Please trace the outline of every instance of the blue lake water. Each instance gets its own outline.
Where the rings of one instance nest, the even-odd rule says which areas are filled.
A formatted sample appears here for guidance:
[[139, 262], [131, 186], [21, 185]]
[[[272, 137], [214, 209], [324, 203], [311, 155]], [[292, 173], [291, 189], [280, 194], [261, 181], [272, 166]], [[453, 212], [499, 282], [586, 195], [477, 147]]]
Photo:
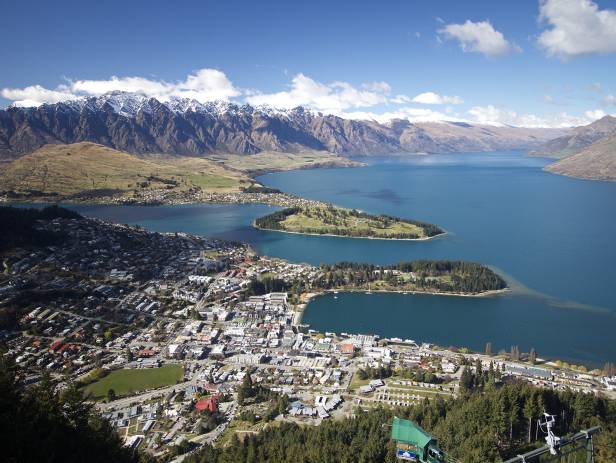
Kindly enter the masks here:
[[496, 350], [516, 344], [523, 351], [535, 346], [538, 354], [597, 365], [616, 358], [616, 183], [579, 180], [549, 174], [541, 170], [548, 160], [528, 157], [518, 152], [487, 153], [371, 158], [367, 167], [348, 169], [318, 169], [269, 174], [259, 177], [264, 184], [292, 193], [374, 213], [384, 213], [436, 223], [449, 232], [445, 237], [423, 242], [370, 240], [295, 235], [251, 229], [250, 222], [276, 208], [256, 205], [207, 205], [144, 207], [76, 206], [84, 214], [161, 231], [182, 231], [249, 242], [262, 254], [315, 264], [345, 260], [385, 263], [422, 258], [471, 260], [494, 266], [512, 282], [515, 291], [509, 295], [479, 299], [412, 295], [350, 294], [317, 298], [308, 308], [303, 319], [317, 330], [367, 332], [480, 349], [490, 340]]

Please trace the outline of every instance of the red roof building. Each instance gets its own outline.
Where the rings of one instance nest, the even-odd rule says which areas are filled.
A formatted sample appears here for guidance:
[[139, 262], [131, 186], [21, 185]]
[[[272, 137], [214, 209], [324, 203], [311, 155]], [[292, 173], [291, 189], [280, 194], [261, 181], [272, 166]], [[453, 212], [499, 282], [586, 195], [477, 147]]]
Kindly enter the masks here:
[[195, 405], [195, 407], [198, 411], [202, 412], [207, 410], [212, 413], [218, 412], [218, 396], [210, 396], [210, 397], [199, 399]]
[[355, 346], [351, 343], [341, 343], [340, 345], [340, 349], [343, 354], [353, 354], [355, 350]]
[[56, 341], [52, 343], [49, 349], [49, 352], [53, 352], [57, 350], [61, 347], [63, 343], [60, 341]]
[[141, 349], [143, 350], [139, 350], [137, 354], [139, 358], [147, 358], [151, 357], [156, 353], [151, 349]]

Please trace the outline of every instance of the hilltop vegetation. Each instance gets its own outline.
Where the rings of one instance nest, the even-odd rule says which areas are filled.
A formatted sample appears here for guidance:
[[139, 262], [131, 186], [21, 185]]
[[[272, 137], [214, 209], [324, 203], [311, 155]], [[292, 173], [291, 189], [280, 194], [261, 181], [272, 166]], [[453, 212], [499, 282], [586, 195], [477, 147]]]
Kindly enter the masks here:
[[182, 192], [193, 190], [199, 190], [205, 192], [235, 192], [253, 183], [246, 175], [205, 159], [189, 157], [144, 159], [97, 144], [85, 142], [68, 145], [46, 145], [34, 152], [15, 160], [4, 167], [0, 173], [0, 187], [8, 197], [19, 198], [76, 199], [88, 197], [120, 195], [129, 195], [135, 192], [161, 189]]
[[441, 448], [454, 458], [465, 463], [487, 463], [501, 461], [543, 444], [541, 432], [535, 437], [536, 421], [545, 410], [558, 415], [557, 434], [563, 436], [598, 424], [605, 428], [595, 441], [596, 463], [613, 463], [615, 454], [612, 443], [616, 436], [616, 401], [609, 400], [571, 391], [557, 392], [520, 383], [509, 384], [499, 388], [490, 382], [484, 391], [471, 392], [454, 399], [425, 401], [416, 406], [392, 411], [380, 409], [367, 412], [357, 411], [355, 418], [323, 422], [320, 426], [300, 426], [285, 423], [278, 427], [269, 427], [257, 435], [249, 435], [241, 442], [235, 437], [225, 449], [206, 446], [196, 454], [188, 457], [185, 463], [247, 463], [273, 461], [280, 463], [317, 463], [326, 462], [355, 463], [392, 463], [396, 461], [394, 444], [390, 439], [390, 424], [393, 416], [413, 419], [439, 440]]
[[123, 442], [107, 421], [101, 418], [91, 405], [85, 402], [82, 395], [75, 386], [71, 384], [61, 392], [57, 392], [49, 379], [45, 378], [34, 387], [26, 388], [17, 376], [17, 371], [4, 356], [0, 356], [0, 440], [2, 444], [2, 461], [9, 463], [34, 462], [41, 463], [79, 463], [84, 462], [99, 463], [136, 463], [154, 460], [124, 447]]
[[398, 239], [419, 239], [431, 237], [444, 233], [440, 228], [434, 225], [417, 221], [382, 215], [376, 216], [355, 210], [340, 208], [332, 206], [311, 206], [309, 207], [294, 207], [275, 212], [264, 217], [259, 218], [254, 222], [257, 228], [298, 233], [367, 238]]
[[45, 246], [59, 243], [62, 239], [62, 235], [36, 229], [36, 224], [38, 220], [51, 220], [57, 218], [80, 218], [81, 216], [77, 213], [61, 207], [55, 206], [50, 206], [42, 209], [7, 207], [0, 207], [0, 223], [6, 224], [0, 234], [0, 252], [6, 251], [16, 247]]

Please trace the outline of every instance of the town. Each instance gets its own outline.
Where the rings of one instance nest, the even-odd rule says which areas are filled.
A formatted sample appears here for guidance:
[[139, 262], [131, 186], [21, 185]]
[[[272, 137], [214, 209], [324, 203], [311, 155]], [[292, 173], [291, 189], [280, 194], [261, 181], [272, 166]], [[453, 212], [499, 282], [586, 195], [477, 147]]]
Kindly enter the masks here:
[[285, 420], [310, 426], [352, 415], [359, 408], [413, 406], [421, 401], [458, 396], [469, 372], [489, 371], [494, 381], [503, 382], [520, 379], [542, 387], [616, 397], [616, 379], [613, 364], [592, 372], [539, 358], [534, 351], [524, 355], [514, 346], [510, 352], [491, 353], [491, 344], [484, 353], [475, 353], [463, 348], [447, 348], [409, 339], [382, 339], [371, 333], [320, 333], [302, 323], [302, 314], [310, 298], [321, 291], [316, 283], [324, 272], [320, 268], [257, 255], [249, 246], [180, 233], [164, 234], [92, 219], [58, 218], [37, 221], [36, 230], [63, 238], [52, 245], [19, 247], [3, 254], [3, 272], [0, 276], [0, 306], [5, 314], [0, 337], [9, 354], [23, 370], [25, 383], [33, 384], [48, 376], [61, 389], [74, 380], [130, 446], [176, 462], [205, 444], [222, 445]]

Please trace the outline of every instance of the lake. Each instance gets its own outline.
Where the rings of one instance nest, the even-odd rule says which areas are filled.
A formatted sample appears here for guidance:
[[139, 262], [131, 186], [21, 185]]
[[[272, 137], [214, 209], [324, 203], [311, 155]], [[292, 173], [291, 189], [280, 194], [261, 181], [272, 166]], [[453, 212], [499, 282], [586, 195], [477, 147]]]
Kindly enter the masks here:
[[482, 153], [369, 158], [367, 167], [347, 169], [317, 169], [268, 174], [258, 178], [264, 184], [287, 192], [377, 214], [383, 213], [435, 223], [449, 232], [445, 237], [420, 242], [371, 240], [295, 235], [257, 230], [249, 226], [253, 219], [277, 209], [259, 205], [202, 205], [153, 207], [75, 206], [84, 214], [161, 231], [181, 231], [249, 242], [262, 254], [315, 264], [347, 260], [384, 264], [413, 259], [465, 259], [487, 264], [501, 272], [514, 287], [512, 294], [487, 298], [460, 298], [441, 296], [382, 294], [348, 294], [316, 298], [307, 308], [303, 320], [316, 329], [326, 331], [367, 332], [482, 350], [487, 341], [492, 342], [494, 350], [507, 349], [514, 343], [524, 352], [534, 346], [540, 355], [595, 365], [616, 360], [616, 183], [579, 180], [553, 175], [541, 170], [548, 160], [528, 157], [519, 152]]

